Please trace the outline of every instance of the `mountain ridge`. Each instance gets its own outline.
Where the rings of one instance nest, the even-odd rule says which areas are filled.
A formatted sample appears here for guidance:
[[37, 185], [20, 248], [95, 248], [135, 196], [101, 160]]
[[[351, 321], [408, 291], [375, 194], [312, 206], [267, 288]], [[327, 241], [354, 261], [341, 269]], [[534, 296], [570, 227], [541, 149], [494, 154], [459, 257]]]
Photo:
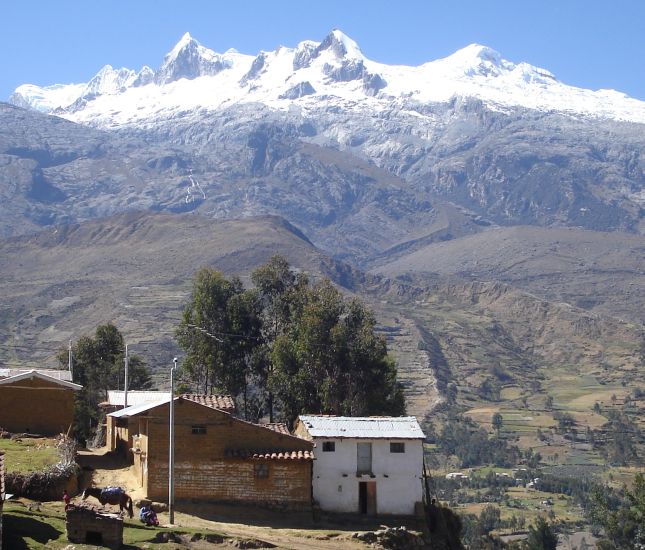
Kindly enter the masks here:
[[[445, 103], [456, 97], [474, 97], [497, 109], [517, 106], [545, 111], [553, 110], [571, 114], [645, 123], [645, 103], [612, 90], [590, 91], [561, 84], [550, 71], [522, 62], [517, 64], [504, 59], [493, 49], [477, 44], [471, 44], [444, 58], [424, 63], [415, 67], [383, 64], [370, 60], [363, 55], [357, 43], [336, 28], [320, 42], [303, 41], [294, 48], [280, 47], [273, 51], [250, 55], [231, 50], [221, 54], [204, 47], [187, 32], [167, 55], [157, 72], [145, 67], [138, 72], [123, 68], [99, 73], [87, 84], [43, 86], [23, 85], [18, 87], [9, 100], [15, 104], [61, 115], [76, 121], [108, 126], [141, 123], [145, 120], [163, 115], [158, 109], [146, 108], [152, 101], [164, 111], [196, 107], [196, 102], [188, 100], [190, 95], [197, 95], [201, 105], [209, 109], [257, 101], [281, 110], [294, 103], [311, 109], [314, 101], [329, 101], [331, 96], [347, 107], [357, 101], [367, 101], [374, 108], [382, 108], [389, 101], [432, 103]], [[124, 86], [104, 86], [103, 93], [93, 95], [90, 83], [120, 81]], [[308, 89], [308, 93], [294, 97], [293, 87]], [[100, 113], [119, 110], [121, 116], [109, 118]]]

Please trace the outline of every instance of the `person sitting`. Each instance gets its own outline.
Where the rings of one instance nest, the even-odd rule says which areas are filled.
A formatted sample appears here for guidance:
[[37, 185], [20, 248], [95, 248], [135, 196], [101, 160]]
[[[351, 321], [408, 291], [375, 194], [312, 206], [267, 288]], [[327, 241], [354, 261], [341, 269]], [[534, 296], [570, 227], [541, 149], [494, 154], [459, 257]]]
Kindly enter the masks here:
[[140, 521], [147, 526], [158, 526], [159, 524], [157, 516], [155, 512], [152, 508], [147, 506], [143, 506], [140, 510], [140, 515], [139, 513]]

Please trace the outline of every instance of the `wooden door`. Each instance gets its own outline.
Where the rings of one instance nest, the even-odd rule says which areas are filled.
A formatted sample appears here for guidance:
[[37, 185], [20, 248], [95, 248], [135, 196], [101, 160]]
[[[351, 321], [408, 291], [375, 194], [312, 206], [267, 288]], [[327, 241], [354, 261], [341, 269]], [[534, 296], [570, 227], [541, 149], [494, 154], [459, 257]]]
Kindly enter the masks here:
[[367, 510], [367, 515], [377, 515], [377, 500], [376, 481], [367, 482], [367, 504], [366, 508]]
[[359, 506], [358, 513], [365, 515], [377, 515], [377, 500], [376, 481], [370, 481], [368, 482], [359, 482]]

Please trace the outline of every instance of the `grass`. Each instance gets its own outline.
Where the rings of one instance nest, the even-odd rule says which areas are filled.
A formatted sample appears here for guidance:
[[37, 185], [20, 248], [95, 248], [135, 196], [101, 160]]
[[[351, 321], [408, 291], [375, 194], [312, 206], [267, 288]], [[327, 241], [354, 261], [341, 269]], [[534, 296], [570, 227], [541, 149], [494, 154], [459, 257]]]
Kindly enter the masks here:
[[42, 470], [51, 465], [56, 464], [59, 460], [58, 452], [55, 446], [55, 440], [46, 438], [34, 439], [27, 438], [22, 440], [0, 439], [0, 450], [5, 451], [5, 468], [7, 472], [29, 473]]
[[53, 548], [62, 548], [69, 544], [66, 537], [64, 513], [57, 514], [46, 511], [31, 511], [22, 505], [14, 503], [7, 503], [4, 508], [3, 519], [3, 543], [5, 547], [13, 550], [32, 549], [37, 550]]
[[[48, 549], [57, 550], [70, 547], [70, 543], [67, 539], [65, 523], [65, 513], [62, 503], [43, 503], [38, 510], [31, 510], [25, 504], [17, 502], [8, 502], [5, 506], [3, 515], [4, 547], [11, 550], [43, 550]], [[226, 538], [224, 535], [210, 531], [180, 528], [172, 529], [146, 527], [134, 519], [124, 521], [123, 548], [128, 549], [144, 548], [151, 549], [166, 549], [170, 546], [166, 543], [151, 543], [158, 532], [171, 531], [175, 533], [191, 536], [196, 533], [218, 535]], [[85, 545], [74, 545], [76, 549]]]

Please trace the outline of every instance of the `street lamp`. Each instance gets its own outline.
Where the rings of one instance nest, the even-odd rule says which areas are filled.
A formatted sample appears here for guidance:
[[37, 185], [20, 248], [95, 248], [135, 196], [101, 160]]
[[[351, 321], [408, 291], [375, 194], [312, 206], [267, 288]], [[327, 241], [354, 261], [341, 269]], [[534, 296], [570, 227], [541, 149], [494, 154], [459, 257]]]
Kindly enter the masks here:
[[174, 525], [174, 378], [177, 367], [178, 358], [173, 358], [173, 366], [171, 370], [170, 409], [169, 428], [169, 488], [168, 495], [169, 523]]

